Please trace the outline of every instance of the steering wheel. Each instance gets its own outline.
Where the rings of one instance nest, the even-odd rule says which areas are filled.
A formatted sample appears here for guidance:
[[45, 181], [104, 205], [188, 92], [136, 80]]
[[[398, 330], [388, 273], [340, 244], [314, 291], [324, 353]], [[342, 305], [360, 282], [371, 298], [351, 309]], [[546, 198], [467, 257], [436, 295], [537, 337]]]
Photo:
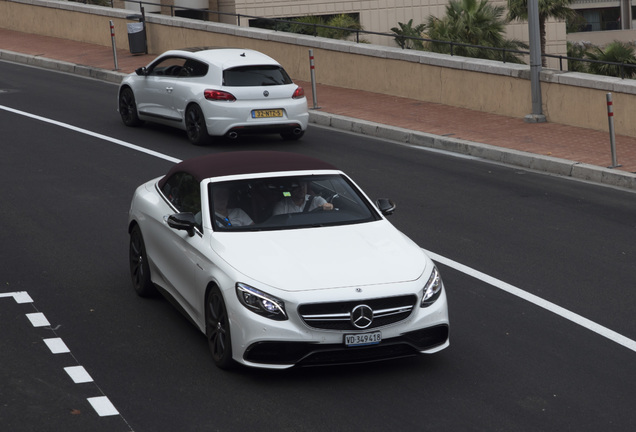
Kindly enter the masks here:
[[172, 65], [167, 68], [164, 70], [165, 75], [172, 76], [177, 76], [178, 74], [181, 70], [181, 66], [176, 65]]

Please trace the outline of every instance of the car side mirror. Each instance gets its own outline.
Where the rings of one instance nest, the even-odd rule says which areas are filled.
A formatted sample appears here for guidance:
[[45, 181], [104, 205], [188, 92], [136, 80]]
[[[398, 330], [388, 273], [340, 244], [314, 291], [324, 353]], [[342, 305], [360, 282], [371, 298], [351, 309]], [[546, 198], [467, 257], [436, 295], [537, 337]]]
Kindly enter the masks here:
[[140, 67], [135, 70], [135, 73], [140, 76], [144, 76], [148, 75], [148, 71], [147, 71], [146, 67]]
[[184, 213], [179, 213], [168, 216], [167, 220], [168, 226], [174, 229], [179, 230], [185, 230], [191, 238], [195, 235], [194, 229], [197, 225], [196, 219], [192, 213], [186, 212]]
[[396, 208], [396, 204], [391, 200], [386, 198], [381, 198], [376, 201], [376, 205], [383, 215], [387, 216], [393, 214]]

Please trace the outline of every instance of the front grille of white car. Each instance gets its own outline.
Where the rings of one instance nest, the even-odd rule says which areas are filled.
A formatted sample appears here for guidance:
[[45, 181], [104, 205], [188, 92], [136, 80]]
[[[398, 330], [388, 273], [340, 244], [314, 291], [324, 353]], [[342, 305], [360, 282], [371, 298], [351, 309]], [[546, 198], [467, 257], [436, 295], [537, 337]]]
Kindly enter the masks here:
[[[412, 295], [401, 296], [341, 302], [303, 304], [298, 307], [298, 313], [305, 324], [312, 328], [327, 330], [343, 330], [347, 331], [354, 330], [367, 330], [394, 324], [408, 318], [417, 302], [417, 296]], [[372, 319], [370, 325], [363, 327], [356, 326], [352, 318], [353, 310], [362, 305], [367, 306], [372, 312]]]

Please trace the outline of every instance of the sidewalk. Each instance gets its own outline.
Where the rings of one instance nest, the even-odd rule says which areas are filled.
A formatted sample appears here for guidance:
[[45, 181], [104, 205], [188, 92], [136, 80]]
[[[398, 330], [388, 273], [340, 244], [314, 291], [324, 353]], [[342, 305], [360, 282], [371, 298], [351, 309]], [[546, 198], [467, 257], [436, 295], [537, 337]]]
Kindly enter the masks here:
[[[523, 119], [502, 116], [438, 104], [374, 93], [340, 88], [317, 84], [316, 91], [318, 109], [311, 110], [312, 122], [364, 132], [376, 131], [376, 135], [386, 137], [403, 137], [408, 142], [433, 146], [515, 164], [513, 159], [520, 158], [526, 160], [519, 165], [560, 173], [564, 169], [583, 171], [580, 175], [564, 174], [601, 182], [636, 189], [636, 138], [616, 135], [616, 151], [619, 167], [607, 169], [612, 163], [609, 133], [550, 123], [525, 123]], [[31, 64], [31, 56], [79, 65], [117, 75], [131, 72], [138, 67], [148, 64], [155, 55], [130, 55], [127, 41], [117, 41], [118, 70], [115, 70], [113, 48], [0, 29], [0, 59], [10, 59], [9, 52], [27, 55]], [[310, 83], [295, 81], [304, 87], [310, 109], [313, 105]], [[410, 130], [416, 135], [408, 136]]]

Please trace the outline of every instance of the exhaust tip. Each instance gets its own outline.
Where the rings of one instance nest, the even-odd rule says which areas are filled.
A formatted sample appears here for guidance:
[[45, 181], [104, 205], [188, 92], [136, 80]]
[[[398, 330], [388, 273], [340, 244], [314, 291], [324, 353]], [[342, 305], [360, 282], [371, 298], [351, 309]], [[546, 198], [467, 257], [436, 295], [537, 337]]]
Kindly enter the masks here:
[[238, 133], [234, 131], [231, 131], [227, 133], [227, 136], [228, 138], [233, 140], [238, 138]]

